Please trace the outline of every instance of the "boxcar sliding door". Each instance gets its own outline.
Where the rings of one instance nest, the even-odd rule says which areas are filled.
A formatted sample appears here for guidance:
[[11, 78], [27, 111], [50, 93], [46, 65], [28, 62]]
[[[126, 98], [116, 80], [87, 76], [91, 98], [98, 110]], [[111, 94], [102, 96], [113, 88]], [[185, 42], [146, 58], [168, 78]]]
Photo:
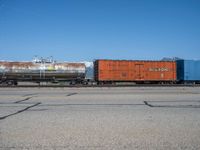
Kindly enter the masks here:
[[136, 72], [135, 80], [144, 80], [144, 64], [135, 64], [135, 74]]

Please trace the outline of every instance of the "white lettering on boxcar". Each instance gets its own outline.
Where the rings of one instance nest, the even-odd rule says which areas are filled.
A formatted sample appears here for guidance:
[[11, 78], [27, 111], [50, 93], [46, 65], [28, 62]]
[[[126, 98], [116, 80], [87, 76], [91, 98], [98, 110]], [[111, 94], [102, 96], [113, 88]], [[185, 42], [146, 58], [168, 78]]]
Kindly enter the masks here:
[[170, 70], [167, 68], [149, 68], [149, 71], [160, 72], [166, 72]]

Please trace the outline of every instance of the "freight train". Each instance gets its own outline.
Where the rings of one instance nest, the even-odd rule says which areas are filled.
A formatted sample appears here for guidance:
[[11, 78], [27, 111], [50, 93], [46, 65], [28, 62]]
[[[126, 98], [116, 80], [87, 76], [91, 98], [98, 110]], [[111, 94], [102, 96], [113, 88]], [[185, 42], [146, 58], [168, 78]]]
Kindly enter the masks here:
[[41, 82], [68, 82], [71, 84], [100, 84], [98, 85], [107, 84], [127, 83], [144, 84], [178, 84], [191, 83], [200, 84], [200, 60], [184, 60], [162, 61], [134, 60], [106, 60], [100, 59], [94, 61], [94, 79], [86, 79], [86, 67], [84, 63], [58, 63], [50, 61], [43, 60], [31, 62], [6, 62], [4, 61], [0, 62], [0, 83], [10, 85], [16, 85], [20, 81], [28, 81], [40, 83]]

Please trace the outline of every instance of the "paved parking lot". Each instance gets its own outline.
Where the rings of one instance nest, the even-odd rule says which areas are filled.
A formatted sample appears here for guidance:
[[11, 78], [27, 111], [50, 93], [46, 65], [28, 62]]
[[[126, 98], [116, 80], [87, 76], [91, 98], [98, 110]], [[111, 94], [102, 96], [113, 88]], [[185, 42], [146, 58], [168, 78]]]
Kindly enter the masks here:
[[0, 149], [6, 150], [15, 149], [19, 150], [24, 149], [54, 149], [58, 150], [67, 149], [78, 149], [82, 150], [99, 149], [113, 149], [117, 150], [128, 149], [146, 149], [150, 150], [161, 149], [182, 149], [195, 150], [200, 149], [200, 87], [127, 87], [125, 88], [0, 88]]

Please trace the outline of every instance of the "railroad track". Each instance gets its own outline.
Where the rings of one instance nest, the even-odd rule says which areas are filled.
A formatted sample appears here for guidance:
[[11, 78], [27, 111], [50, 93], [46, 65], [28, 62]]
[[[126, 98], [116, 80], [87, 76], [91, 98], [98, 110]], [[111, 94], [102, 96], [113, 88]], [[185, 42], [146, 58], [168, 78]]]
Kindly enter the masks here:
[[200, 84], [137, 84], [133, 85], [20, 85], [14, 86], [0, 85], [0, 88], [22, 88], [26, 87], [35, 88], [46, 88], [50, 87], [55, 88], [62, 88], [67, 87], [72, 88], [76, 88], [93, 87], [200, 87]]

